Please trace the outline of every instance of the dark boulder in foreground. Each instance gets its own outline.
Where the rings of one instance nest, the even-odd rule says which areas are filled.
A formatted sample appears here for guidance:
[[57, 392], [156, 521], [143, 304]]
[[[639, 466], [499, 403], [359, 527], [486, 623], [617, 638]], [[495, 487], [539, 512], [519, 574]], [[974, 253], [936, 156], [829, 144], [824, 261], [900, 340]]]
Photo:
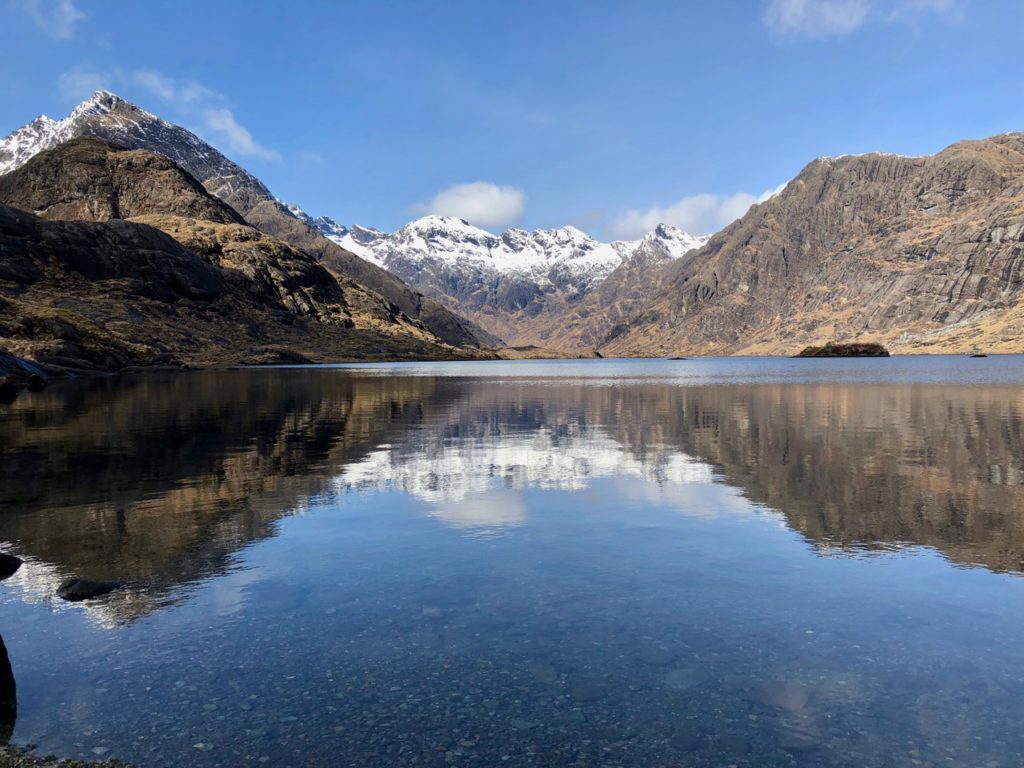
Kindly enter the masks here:
[[0, 580], [6, 579], [15, 573], [19, 569], [23, 562], [20, 558], [4, 553], [0, 553]]
[[889, 357], [890, 353], [883, 345], [875, 343], [849, 343], [841, 344], [829, 342], [822, 346], [808, 346], [795, 357]]
[[0, 636], [0, 746], [5, 746], [10, 742], [17, 716], [17, 706], [16, 685], [8, 654], [2, 636]]
[[57, 590], [57, 596], [68, 601], [75, 602], [100, 597], [117, 589], [122, 585], [118, 582], [94, 581], [72, 578], [66, 580], [60, 584]]

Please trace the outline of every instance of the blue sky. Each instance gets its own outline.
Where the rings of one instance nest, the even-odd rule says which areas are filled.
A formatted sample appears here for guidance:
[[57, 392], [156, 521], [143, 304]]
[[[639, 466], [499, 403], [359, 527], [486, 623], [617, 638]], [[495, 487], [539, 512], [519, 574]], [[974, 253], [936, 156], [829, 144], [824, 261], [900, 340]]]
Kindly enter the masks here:
[[1024, 4], [1021, 0], [724, 0], [720, 2], [559, 2], [257, 2], [234, 0], [139, 2], [72, 0], [0, 0], [0, 133], [5, 134], [41, 113], [60, 117], [100, 86], [168, 119], [187, 125], [264, 180], [276, 195], [316, 214], [390, 230], [427, 211], [461, 215], [486, 228], [577, 226], [599, 237], [635, 237], [662, 219], [695, 232], [716, 230], [817, 156], [878, 150], [910, 154], [932, 153], [957, 140], [1024, 129], [1024, 69], [1020, 62]]

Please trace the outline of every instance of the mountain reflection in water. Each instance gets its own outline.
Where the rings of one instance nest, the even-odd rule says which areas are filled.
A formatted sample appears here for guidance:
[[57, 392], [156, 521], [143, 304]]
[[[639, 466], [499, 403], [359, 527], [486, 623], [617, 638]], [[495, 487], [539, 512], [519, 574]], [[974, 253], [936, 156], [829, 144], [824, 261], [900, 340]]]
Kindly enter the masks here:
[[[75, 381], [21, 398], [0, 412], [0, 549], [26, 561], [0, 588], [0, 738], [67, 757], [118, 757], [139, 766], [296, 765], [707, 766], [1017, 766], [1024, 763], [1020, 612], [1024, 550], [1024, 359], [1008, 357], [960, 373], [946, 361], [654, 361], [261, 369]], [[53, 597], [56, 584], [70, 576], [125, 582], [115, 593], [73, 605]]]
[[484, 534], [524, 522], [525, 509], [515, 495], [526, 489], [580, 490], [597, 478], [615, 478], [668, 504], [677, 495], [690, 515], [702, 510], [682, 493], [687, 485], [719, 481], [735, 487], [828, 553], [918, 545], [933, 546], [955, 562], [1011, 571], [1024, 568], [1024, 392], [1010, 385], [960, 386], [850, 383], [697, 385], [633, 382], [628, 386], [595, 386], [584, 380], [514, 380], [421, 376], [372, 376], [324, 368], [146, 376], [73, 383], [18, 400], [0, 422], [0, 547], [31, 559], [13, 580], [42, 599], [66, 576], [122, 580], [129, 585], [100, 608], [106, 621], [128, 621], [175, 600], [186, 586], [225, 571], [240, 548], [273, 534], [276, 520], [301, 511], [312, 496], [398, 489], [423, 501], [426, 512], [455, 527]]

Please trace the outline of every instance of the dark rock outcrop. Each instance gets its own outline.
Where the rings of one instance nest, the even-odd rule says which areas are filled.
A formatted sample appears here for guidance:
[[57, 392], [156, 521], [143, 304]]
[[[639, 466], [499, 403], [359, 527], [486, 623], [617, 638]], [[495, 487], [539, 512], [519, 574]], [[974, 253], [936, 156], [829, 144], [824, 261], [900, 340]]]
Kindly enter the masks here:
[[127, 151], [95, 138], [78, 138], [36, 156], [28, 164], [0, 177], [0, 198], [5, 204], [53, 220], [107, 221], [113, 219], [128, 219], [142, 215], [170, 215], [221, 223], [244, 224], [242, 217], [226, 204], [208, 194], [199, 182], [164, 156], [143, 150]]
[[18, 571], [23, 562], [20, 558], [6, 553], [0, 553], [0, 580], [8, 578]]
[[838, 344], [829, 342], [822, 346], [808, 346], [795, 356], [805, 358], [828, 357], [889, 357], [890, 353], [885, 347], [879, 344], [865, 343], [856, 343]]
[[62, 582], [58, 587], [56, 593], [58, 597], [70, 602], [77, 602], [97, 598], [113, 592], [122, 586], [119, 582], [109, 581], [95, 581], [75, 578], [71, 578]]
[[12, 737], [17, 717], [17, 698], [16, 683], [7, 650], [1, 635], [0, 638], [0, 747], [6, 746]]

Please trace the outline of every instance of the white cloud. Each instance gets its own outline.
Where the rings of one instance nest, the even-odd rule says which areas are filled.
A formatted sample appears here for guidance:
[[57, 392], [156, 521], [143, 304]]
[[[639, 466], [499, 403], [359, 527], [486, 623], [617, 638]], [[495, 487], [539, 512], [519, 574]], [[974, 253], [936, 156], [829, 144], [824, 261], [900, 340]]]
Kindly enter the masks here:
[[937, 16], [952, 19], [959, 14], [959, 0], [769, 0], [763, 14], [763, 22], [773, 34], [785, 38], [809, 38], [816, 39], [846, 36], [875, 21], [890, 23], [896, 22], [913, 23], [925, 16]]
[[422, 215], [431, 214], [451, 216], [462, 218], [479, 227], [499, 229], [513, 225], [521, 221], [525, 208], [526, 197], [523, 191], [513, 187], [483, 181], [453, 185], [438, 193], [431, 201], [413, 206], [413, 211]]
[[73, 0], [9, 0], [9, 6], [26, 12], [43, 32], [52, 37], [61, 40], [70, 40], [74, 36], [76, 25], [87, 16], [75, 6]]
[[741, 192], [731, 195], [723, 195], [704, 193], [684, 197], [676, 202], [664, 207], [655, 207], [645, 210], [630, 210], [619, 216], [611, 226], [611, 235], [617, 239], [630, 240], [642, 237], [660, 224], [669, 224], [693, 234], [706, 234], [716, 232], [744, 215], [753, 204], [763, 202], [777, 194], [787, 185], [783, 184], [778, 187], [756, 195]]
[[58, 79], [58, 87], [62, 98], [68, 101], [79, 101], [87, 97], [94, 92], [100, 90], [109, 90], [113, 84], [110, 76], [106, 73], [88, 70], [78, 66], [61, 74]]
[[248, 129], [240, 124], [232, 111], [223, 104], [223, 98], [213, 90], [195, 81], [174, 78], [152, 69], [129, 70], [92, 70], [79, 66], [59, 75], [58, 84], [61, 95], [69, 101], [81, 101], [97, 90], [119, 90], [123, 88], [144, 92], [172, 106], [186, 120], [197, 123], [197, 132], [230, 154], [267, 160], [280, 160], [279, 153], [259, 143]]
[[765, 23], [771, 31], [781, 36], [808, 37], [816, 38], [846, 35], [856, 30], [865, 23], [871, 10], [871, 0], [771, 0], [763, 15]]
[[275, 151], [267, 148], [256, 142], [249, 131], [238, 123], [231, 111], [225, 108], [211, 108], [203, 111], [203, 120], [207, 131], [220, 138], [222, 143], [230, 153], [261, 158], [267, 160], [280, 160], [280, 155]]

